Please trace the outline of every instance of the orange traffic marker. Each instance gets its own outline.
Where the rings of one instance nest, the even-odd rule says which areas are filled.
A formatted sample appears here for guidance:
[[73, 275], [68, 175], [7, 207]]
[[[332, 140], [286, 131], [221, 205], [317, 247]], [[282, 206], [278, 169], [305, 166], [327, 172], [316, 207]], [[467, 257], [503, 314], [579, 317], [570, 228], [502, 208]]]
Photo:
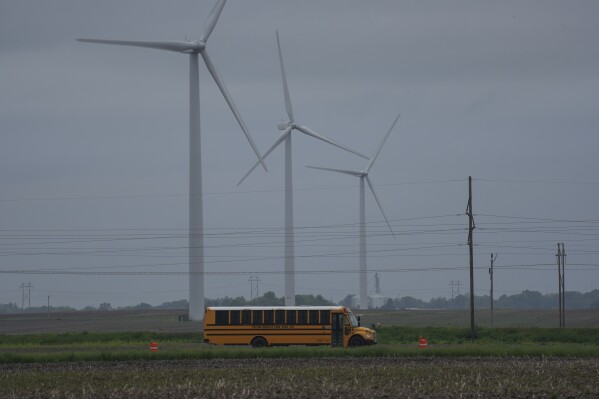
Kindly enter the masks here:
[[421, 336], [420, 335], [419, 344], [419, 348], [422, 349], [426, 349], [428, 347], [427, 342], [427, 340]]
[[154, 353], [158, 351], [158, 344], [156, 342], [152, 341], [150, 344], [150, 351]]

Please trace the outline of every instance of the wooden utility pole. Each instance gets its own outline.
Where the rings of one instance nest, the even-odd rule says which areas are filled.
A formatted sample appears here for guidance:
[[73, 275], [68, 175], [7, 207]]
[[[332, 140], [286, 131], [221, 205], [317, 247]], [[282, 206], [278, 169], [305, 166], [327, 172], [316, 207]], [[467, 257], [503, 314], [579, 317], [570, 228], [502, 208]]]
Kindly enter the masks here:
[[562, 313], [561, 311], [562, 319], [562, 327], [565, 327], [565, 272], [565, 261], [566, 255], [564, 245], [564, 243], [561, 243], [561, 254], [562, 258], [561, 265], [562, 269], [561, 273], [562, 279], [561, 277], [562, 306]]
[[557, 260], [558, 276], [558, 295], [559, 301], [558, 299], [559, 305], [559, 327], [563, 327], [562, 306], [562, 271], [561, 264], [562, 256], [560, 244], [559, 242], [557, 245], [558, 250], [556, 256]]
[[493, 270], [494, 262], [497, 258], [497, 254], [493, 255], [492, 253], [491, 256], [491, 262], [489, 271], [490, 277], [490, 298], [491, 320], [491, 326], [493, 329], [494, 325], [494, 304], [493, 283]]
[[472, 178], [470, 175], [468, 179], [469, 183], [469, 196], [467, 208], [466, 213], [469, 218], [469, 231], [468, 240], [470, 260], [470, 307], [471, 329], [471, 339], [476, 339], [476, 334], [474, 320], [474, 265], [473, 242], [473, 231], [475, 227], [473, 214], [472, 199]]

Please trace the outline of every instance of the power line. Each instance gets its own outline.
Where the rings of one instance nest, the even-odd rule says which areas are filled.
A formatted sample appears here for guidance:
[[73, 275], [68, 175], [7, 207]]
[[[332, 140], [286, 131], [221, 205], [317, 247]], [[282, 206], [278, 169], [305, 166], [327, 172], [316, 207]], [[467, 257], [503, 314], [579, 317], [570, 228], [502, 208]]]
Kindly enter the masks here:
[[582, 181], [556, 180], [542, 180], [536, 179], [538, 180], [530, 179], [493, 179], [477, 178], [476, 181], [485, 182], [515, 183], [522, 183], [553, 184], [561, 184], [584, 185], [599, 185], [599, 182], [595, 182], [589, 181], [586, 182]]
[[[0, 203], [5, 202], [19, 202], [42, 201], [79, 201], [92, 200], [115, 199], [169, 198], [170, 197], [174, 198], [181, 197], [185, 198], [189, 197], [189, 193], [174, 193], [170, 194], [133, 194], [111, 195], [85, 196], [46, 197], [34, 197], [10, 198], [0, 199]], [[263, 190], [247, 190], [225, 191], [205, 192], [201, 193], [205, 196], [251, 194], [258, 194], [265, 193], [284, 192], [284, 189], [265, 189]], [[407, 182], [389, 183], [374, 185], [377, 187], [388, 187], [408, 185], [419, 185], [457, 182], [464, 181], [464, 179], [446, 179], [444, 180], [428, 180]], [[319, 186], [294, 188], [294, 191], [336, 190], [337, 189], [354, 189], [358, 187], [357, 185], [345, 185], [343, 186]]]
[[[189, 275], [189, 272], [168, 270], [170, 271], [92, 271], [88, 270], [82, 271], [76, 268], [67, 268], [63, 269], [44, 269], [0, 270], [0, 274], [29, 274], [52, 275], [113, 275], [117, 276], [148, 275]], [[468, 266], [427, 266], [425, 267], [385, 268], [371, 269], [366, 273], [399, 272], [426, 272], [441, 271], [468, 270]], [[495, 269], [519, 269], [531, 271], [552, 270], [555, 265], [548, 263], [539, 263], [537, 264], [520, 264], [496, 266]], [[285, 274], [285, 272], [280, 270], [246, 270], [244, 271], [222, 271], [204, 272], [203, 275], [227, 275], [276, 274]], [[296, 271], [296, 274], [353, 274], [361, 272], [354, 269], [341, 269], [329, 270], [322, 268], [317, 269]], [[569, 267], [587, 266], [595, 269], [577, 269], [580, 270], [598, 270], [599, 264], [570, 264]], [[476, 266], [475, 269], [486, 270], [488, 266]], [[537, 267], [544, 267], [542, 270]], [[577, 270], [573, 268], [568, 270]]]

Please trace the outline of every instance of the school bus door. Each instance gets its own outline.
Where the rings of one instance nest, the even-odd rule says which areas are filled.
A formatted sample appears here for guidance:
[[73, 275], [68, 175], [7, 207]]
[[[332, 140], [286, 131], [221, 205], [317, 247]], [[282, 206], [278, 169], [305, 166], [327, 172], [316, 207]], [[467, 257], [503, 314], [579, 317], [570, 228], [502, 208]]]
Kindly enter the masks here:
[[344, 342], [343, 325], [343, 318], [344, 318], [342, 313], [332, 313], [332, 326], [331, 347], [343, 347]]

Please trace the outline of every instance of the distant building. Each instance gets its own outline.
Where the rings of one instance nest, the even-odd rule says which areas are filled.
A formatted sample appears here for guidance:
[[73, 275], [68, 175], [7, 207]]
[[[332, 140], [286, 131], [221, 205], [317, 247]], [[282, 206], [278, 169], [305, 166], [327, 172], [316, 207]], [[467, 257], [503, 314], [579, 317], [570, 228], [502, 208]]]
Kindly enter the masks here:
[[388, 299], [388, 298], [380, 294], [373, 294], [372, 296], [368, 297], [368, 305], [369, 309], [378, 309], [382, 307], [387, 303]]

